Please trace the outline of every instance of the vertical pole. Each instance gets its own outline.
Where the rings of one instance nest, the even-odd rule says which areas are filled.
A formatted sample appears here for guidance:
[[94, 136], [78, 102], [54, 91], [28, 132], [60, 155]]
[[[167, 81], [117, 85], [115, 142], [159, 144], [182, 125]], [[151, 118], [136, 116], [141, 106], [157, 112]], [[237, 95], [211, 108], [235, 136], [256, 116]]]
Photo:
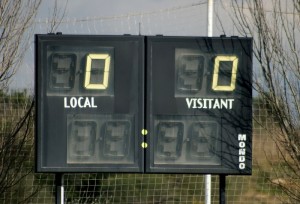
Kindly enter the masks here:
[[[208, 6], [207, 23], [207, 33], [208, 37], [212, 37], [213, 35], [213, 0], [208, 0]], [[211, 175], [209, 174], [207, 175], [205, 175], [205, 204], [211, 204]]]
[[207, 33], [208, 37], [212, 37], [213, 35], [213, 9], [214, 1], [212, 0], [208, 0], [208, 7], [207, 22]]
[[226, 204], [226, 175], [219, 175], [219, 203], [222, 204]]
[[205, 204], [211, 204], [211, 176], [212, 175], [209, 174], [205, 175]]
[[57, 173], [55, 174], [55, 178], [56, 194], [56, 204], [64, 204], [64, 187], [63, 174], [61, 173]]

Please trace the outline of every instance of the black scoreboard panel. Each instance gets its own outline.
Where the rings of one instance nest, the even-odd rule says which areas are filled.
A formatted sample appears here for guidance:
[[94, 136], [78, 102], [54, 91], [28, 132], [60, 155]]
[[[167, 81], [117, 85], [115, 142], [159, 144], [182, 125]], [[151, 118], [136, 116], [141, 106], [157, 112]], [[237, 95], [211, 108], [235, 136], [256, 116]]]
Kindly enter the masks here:
[[147, 38], [147, 111], [146, 126], [149, 133], [147, 137], [148, 148], [147, 153], [146, 172], [194, 173], [225, 174], [250, 174], [252, 168], [251, 164], [252, 122], [252, 94], [251, 77], [252, 63], [251, 58], [252, 40], [247, 38], [223, 38], [177, 37], [154, 36]]
[[143, 37], [135, 36], [86, 36], [64, 35], [36, 35], [36, 64], [37, 123], [37, 172], [103, 172], [107, 171], [122, 172], [138, 172], [143, 171], [143, 149], [139, 148], [143, 140], [140, 131], [144, 126], [143, 115], [144, 64], [143, 60], [144, 46]]
[[126, 172], [171, 173], [228, 174], [251, 174], [252, 145], [252, 39], [232, 37], [189, 37], [143, 36], [49, 35], [36, 35], [36, 87], [37, 113], [36, 134], [37, 172]]

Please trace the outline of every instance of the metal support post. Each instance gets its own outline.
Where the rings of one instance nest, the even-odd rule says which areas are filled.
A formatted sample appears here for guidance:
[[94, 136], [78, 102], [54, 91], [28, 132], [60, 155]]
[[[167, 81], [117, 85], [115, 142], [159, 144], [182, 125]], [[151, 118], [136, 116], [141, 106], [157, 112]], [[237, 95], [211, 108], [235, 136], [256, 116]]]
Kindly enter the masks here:
[[222, 204], [226, 204], [226, 175], [219, 175], [219, 200], [220, 198], [219, 203]]
[[[212, 37], [213, 33], [213, 0], [208, 0], [208, 7], [207, 24], [207, 33], [208, 37]], [[211, 175], [205, 175], [205, 204], [211, 204]]]
[[63, 174], [61, 173], [57, 173], [55, 174], [55, 178], [56, 194], [56, 204], [64, 204], [64, 187]]

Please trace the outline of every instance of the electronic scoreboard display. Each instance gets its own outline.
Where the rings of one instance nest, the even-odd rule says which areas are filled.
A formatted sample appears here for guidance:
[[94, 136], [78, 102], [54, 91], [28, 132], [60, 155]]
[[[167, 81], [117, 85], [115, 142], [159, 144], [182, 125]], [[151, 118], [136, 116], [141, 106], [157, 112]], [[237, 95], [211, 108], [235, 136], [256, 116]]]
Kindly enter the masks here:
[[194, 173], [225, 174], [250, 174], [252, 168], [251, 164], [252, 158], [251, 146], [252, 142], [252, 57], [252, 40], [248, 38], [173, 37], [155, 36], [147, 38], [147, 97], [146, 125], [149, 132], [147, 140], [150, 149], [147, 153], [146, 171], [153, 172], [161, 172], [177, 173], [181, 172]]
[[140, 36], [62, 35], [46, 34], [48, 35], [36, 35], [36, 132], [37, 172], [122, 172], [223, 174], [251, 174], [252, 163], [252, 39], [235, 37]]
[[144, 150], [140, 148], [143, 138], [139, 134], [144, 125], [143, 115], [143, 93], [144, 87], [143, 60], [144, 46], [143, 37], [135, 36], [87, 36], [65, 35], [36, 35], [36, 77], [37, 117], [37, 170], [41, 172], [99, 172], [113, 171], [120, 172], [140, 172], [143, 168], [143, 154]]

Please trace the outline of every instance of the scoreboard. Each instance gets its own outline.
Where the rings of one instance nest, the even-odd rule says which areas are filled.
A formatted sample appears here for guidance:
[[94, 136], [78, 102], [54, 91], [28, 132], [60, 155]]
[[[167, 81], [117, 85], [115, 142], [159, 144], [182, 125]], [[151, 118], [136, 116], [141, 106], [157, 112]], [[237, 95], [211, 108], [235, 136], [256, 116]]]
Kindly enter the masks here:
[[139, 172], [144, 167], [142, 158], [144, 150], [139, 146], [143, 139], [139, 134], [144, 125], [143, 102], [144, 81], [143, 58], [144, 49], [143, 38], [138, 36], [76, 36], [54, 35], [36, 35], [36, 74], [37, 118], [37, 170], [43, 172], [51, 172], [110, 171]]
[[36, 110], [37, 114], [36, 125], [36, 172], [128, 172], [161, 173], [236, 174], [251, 174], [252, 150], [252, 39], [235, 37], [144, 36], [66, 35], [35, 35], [36, 50]]
[[225, 174], [249, 174], [251, 170], [251, 156], [252, 106], [251, 43], [251, 39], [245, 38], [237, 38], [163, 37], [155, 36], [147, 38], [147, 66], [146, 125], [149, 132], [147, 139], [150, 149], [147, 153], [146, 171], [153, 172], [166, 172], [177, 173], [181, 172], [194, 173]]

